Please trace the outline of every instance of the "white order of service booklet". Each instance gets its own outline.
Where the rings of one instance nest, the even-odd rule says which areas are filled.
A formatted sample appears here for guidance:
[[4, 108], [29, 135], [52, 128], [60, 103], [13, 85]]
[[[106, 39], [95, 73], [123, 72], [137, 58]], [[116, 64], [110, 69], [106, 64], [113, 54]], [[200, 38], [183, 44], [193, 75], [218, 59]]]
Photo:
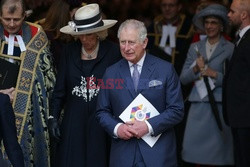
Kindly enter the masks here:
[[[159, 113], [153, 105], [141, 94], [139, 94], [129, 105], [121, 114], [121, 115], [118, 117], [125, 122], [136, 120], [141, 121], [143, 121], [153, 117], [159, 115]], [[155, 137], [150, 135], [151, 134], [147, 134], [141, 137], [150, 147], [153, 147], [161, 135], [161, 134]]]

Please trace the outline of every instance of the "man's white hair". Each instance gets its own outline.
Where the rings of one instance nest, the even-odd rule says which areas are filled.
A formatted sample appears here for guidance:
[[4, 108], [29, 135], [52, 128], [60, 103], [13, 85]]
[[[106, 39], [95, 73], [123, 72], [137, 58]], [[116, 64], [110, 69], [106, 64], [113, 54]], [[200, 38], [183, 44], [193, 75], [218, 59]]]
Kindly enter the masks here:
[[134, 29], [138, 31], [138, 38], [140, 42], [142, 42], [146, 39], [147, 35], [147, 30], [143, 22], [133, 19], [129, 19], [125, 21], [120, 25], [120, 26], [118, 30], [118, 34], [117, 35], [120, 40], [120, 35], [121, 31], [125, 28], [130, 28]]

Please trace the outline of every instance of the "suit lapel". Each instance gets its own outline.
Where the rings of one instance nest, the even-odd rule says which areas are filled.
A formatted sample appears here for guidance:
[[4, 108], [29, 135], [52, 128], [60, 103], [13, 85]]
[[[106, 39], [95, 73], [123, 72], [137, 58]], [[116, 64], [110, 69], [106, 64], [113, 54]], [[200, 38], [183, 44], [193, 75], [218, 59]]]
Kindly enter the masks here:
[[[221, 38], [218, 45], [217, 46], [215, 50], [211, 56], [209, 60], [210, 61], [219, 55], [223, 52], [224, 52], [224, 50], [223, 46], [225, 43], [225, 39], [223, 38]], [[207, 38], [204, 40], [200, 41], [200, 52], [202, 56], [206, 59], [207, 59], [206, 46], [206, 44]]]
[[147, 53], [143, 64], [143, 65], [139, 81], [137, 94], [141, 93], [144, 89], [148, 88], [149, 79], [153, 73], [153, 72], [155, 68], [154, 63], [155, 65], [155, 62], [153, 58], [152, 60], [152, 56], [148, 54]]
[[250, 35], [250, 29], [248, 29], [248, 30], [243, 36], [240, 40], [239, 44], [236, 46], [235, 44], [235, 46], [232, 57], [231, 58], [229, 62], [227, 73], [230, 71], [233, 65], [233, 64], [237, 58], [237, 56], [239, 56], [237, 53], [237, 52], [240, 48], [240, 47], [243, 43], [245, 39], [246, 41], [247, 36], [249, 39]]
[[136, 93], [134, 89], [133, 80], [132, 81], [130, 70], [129, 65], [127, 61], [128, 60], [123, 59], [120, 64], [120, 68], [118, 69], [119, 71], [119, 75], [122, 76], [120, 77], [124, 79], [124, 89], [126, 89], [130, 92], [133, 97], [133, 99], [136, 95]]
[[209, 62], [213, 60], [213, 59], [217, 57], [222, 53], [225, 51], [223, 46], [225, 45], [225, 40], [222, 36], [219, 42], [219, 43], [214, 51], [211, 56], [209, 60]]
[[141, 73], [138, 85], [138, 89], [136, 93], [134, 87], [129, 67], [127, 60], [123, 59], [120, 64], [119, 74], [121, 77], [121, 78], [125, 79], [124, 86], [124, 88], [128, 90], [134, 98], [145, 89], [148, 88], [149, 79], [151, 75], [152, 75], [155, 68], [154, 64], [155, 64], [154, 60], [153, 60], [151, 55], [147, 54], [146, 54]]
[[245, 40], [246, 40], [247, 37], [250, 36], [250, 29], [248, 29], [244, 35], [243, 35], [238, 44], [236, 47], [237, 47]]
[[[206, 40], [205, 39], [201, 41], [200, 42], [200, 46], [198, 52], [199, 50], [200, 54], [205, 58], [203, 59], [207, 59], [206, 49], [205, 45], [206, 47]], [[207, 38], [206, 37], [206, 39], [207, 39]]]

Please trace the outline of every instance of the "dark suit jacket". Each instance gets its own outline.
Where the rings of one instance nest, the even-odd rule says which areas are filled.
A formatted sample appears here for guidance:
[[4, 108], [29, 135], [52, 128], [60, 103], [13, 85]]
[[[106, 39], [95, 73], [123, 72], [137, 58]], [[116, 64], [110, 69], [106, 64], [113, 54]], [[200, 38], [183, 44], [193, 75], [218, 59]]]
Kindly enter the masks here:
[[24, 167], [24, 163], [23, 154], [20, 146], [18, 142], [17, 137], [15, 122], [15, 118], [13, 110], [8, 95], [2, 94], [0, 92], [0, 141], [3, 140], [4, 146], [6, 150], [8, 157], [13, 166], [14, 167]]
[[[176, 148], [175, 135], [173, 127], [182, 120], [184, 114], [183, 111], [183, 102], [179, 79], [172, 65], [169, 63], [153, 56], [148, 53], [145, 58], [138, 86], [138, 93], [135, 92], [128, 63], [125, 59], [123, 59], [106, 70], [104, 77], [104, 83], [107, 79], [110, 81], [114, 81], [113, 84], [107, 83], [112, 87], [107, 87], [107, 89], [102, 89], [98, 97], [97, 110], [96, 118], [99, 122], [112, 137], [114, 129], [117, 124], [122, 122], [119, 118], [119, 116], [123, 111], [133, 100], [136, 96], [140, 93], [150, 101], [151, 103], [161, 114], [148, 120], [152, 127], [155, 135], [163, 134], [152, 148], [141, 139], [133, 138], [129, 140], [123, 140], [113, 137], [112, 142], [110, 158], [110, 167], [128, 167], [132, 166], [137, 145], [139, 146], [142, 155], [146, 166], [169, 167], [173, 167], [177, 166], [176, 159]], [[162, 82], [159, 86], [149, 87], [149, 82], [153, 80], [158, 80]]]
[[235, 47], [234, 52], [231, 59], [229, 63], [228, 69], [224, 78], [223, 104], [223, 109], [225, 117], [231, 127], [238, 128], [250, 127], [250, 70], [250, 28], [244, 35], [241, 39], [239, 44]]

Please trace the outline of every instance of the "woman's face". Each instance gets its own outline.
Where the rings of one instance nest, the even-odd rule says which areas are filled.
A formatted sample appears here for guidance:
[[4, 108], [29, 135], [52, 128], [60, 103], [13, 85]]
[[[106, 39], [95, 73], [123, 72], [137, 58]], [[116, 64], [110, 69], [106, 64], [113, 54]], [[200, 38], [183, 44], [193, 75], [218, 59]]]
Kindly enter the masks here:
[[208, 37], [209, 38], [218, 37], [222, 31], [223, 29], [222, 23], [221, 22], [218, 18], [212, 17], [207, 17], [206, 19], [205, 17], [204, 24], [206, 34]]
[[97, 35], [94, 33], [90, 34], [82, 35], [79, 35], [80, 42], [81, 40], [82, 45], [86, 51], [92, 51], [96, 48], [98, 40]]

